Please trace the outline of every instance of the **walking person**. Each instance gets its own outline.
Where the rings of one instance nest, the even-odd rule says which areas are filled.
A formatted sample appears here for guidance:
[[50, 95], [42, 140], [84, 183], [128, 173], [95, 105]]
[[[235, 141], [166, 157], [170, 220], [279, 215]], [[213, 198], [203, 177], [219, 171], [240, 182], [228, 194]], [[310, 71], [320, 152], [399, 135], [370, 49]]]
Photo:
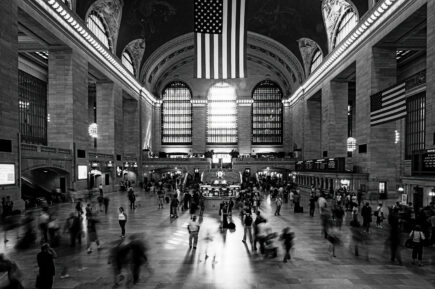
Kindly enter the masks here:
[[276, 207], [275, 216], [279, 216], [280, 214], [281, 207], [283, 202], [281, 197], [278, 195], [275, 202], [276, 202]]
[[[309, 201], [309, 211], [310, 217], [313, 217], [314, 216], [316, 200], [316, 197], [314, 193], [311, 193]], [[292, 205], [292, 202], [291, 203]]]
[[87, 241], [87, 253], [90, 254], [92, 253], [92, 243], [96, 243], [97, 247], [97, 251], [101, 249], [100, 244], [98, 237], [96, 226], [96, 225], [99, 221], [94, 216], [90, 215], [87, 220], [87, 231], [88, 229], [87, 236], [88, 236]]
[[418, 266], [422, 266], [423, 245], [423, 241], [425, 240], [425, 236], [422, 230], [420, 225], [416, 225], [409, 235], [409, 238], [413, 239], [412, 240], [413, 247], [412, 254], [412, 264], [416, 265], [416, 259], [418, 259]]
[[384, 219], [384, 214], [382, 210], [382, 203], [379, 203], [379, 204], [375, 212], [374, 211], [374, 215], [376, 218], [376, 227], [379, 228], [383, 228], [382, 224]]
[[107, 215], [109, 203], [110, 201], [109, 197], [105, 196], [107, 197], [104, 197], [104, 211], [106, 215]]
[[390, 234], [389, 238], [386, 243], [390, 245], [390, 259], [393, 264], [397, 258], [399, 265], [402, 265], [401, 250], [401, 232], [399, 224], [399, 220], [397, 214], [394, 213], [392, 209], [391, 209], [388, 216], [388, 221], [390, 225]]
[[49, 242], [48, 241], [48, 225], [50, 220], [50, 216], [48, 213], [48, 207], [44, 207], [39, 218], [39, 227], [41, 234], [41, 244]]
[[370, 224], [372, 221], [372, 210], [369, 203], [367, 201], [364, 207], [363, 205], [363, 207], [361, 211], [361, 215], [363, 218], [363, 226], [368, 234], [369, 232]]
[[196, 216], [193, 216], [187, 227], [189, 234], [189, 248], [192, 248], [192, 242], [193, 244], [193, 249], [196, 249], [197, 244], [198, 240], [198, 235], [200, 228], [199, 224], [196, 221]]
[[125, 227], [127, 220], [127, 216], [123, 208], [124, 207], [119, 207], [119, 213], [118, 218], [119, 224], [121, 228], [121, 238], [125, 238]]
[[134, 189], [130, 187], [128, 193], [128, 197], [130, 204], [130, 209], [134, 210], [136, 208], [135, 204], [136, 198], [135, 194], [133, 190]]
[[242, 242], [246, 243], [246, 238], [248, 234], [249, 239], [249, 243], [250, 243], [252, 247], [253, 243], [252, 230], [253, 219], [250, 213], [247, 213], [244, 218], [243, 222], [244, 226], [244, 235], [242, 241]]
[[291, 250], [293, 246], [294, 234], [295, 233], [291, 232], [289, 227], [285, 227], [287, 228], [284, 228], [280, 237], [280, 240], [282, 240], [285, 253], [284, 257], [283, 262], [286, 263], [291, 259], [290, 250]]
[[178, 211], [179, 201], [177, 197], [177, 195], [174, 195], [171, 201], [170, 206], [170, 217], [173, 218], [178, 218]]
[[39, 268], [39, 272], [35, 286], [38, 289], [51, 289], [53, 285], [53, 280], [55, 273], [55, 269], [54, 260], [57, 256], [56, 252], [52, 249], [48, 243], [44, 243], [41, 247], [41, 252], [37, 254], [37, 263]]
[[158, 209], [163, 209], [163, 205], [165, 196], [165, 194], [163, 190], [158, 190], [157, 194], [158, 196]]

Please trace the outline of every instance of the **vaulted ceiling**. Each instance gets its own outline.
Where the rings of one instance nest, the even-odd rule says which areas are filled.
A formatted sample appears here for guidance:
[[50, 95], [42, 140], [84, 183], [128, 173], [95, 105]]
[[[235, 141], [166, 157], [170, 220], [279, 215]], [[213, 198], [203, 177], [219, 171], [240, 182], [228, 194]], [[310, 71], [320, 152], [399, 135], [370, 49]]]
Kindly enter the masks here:
[[[328, 52], [328, 46], [324, 23], [321, 10], [322, 0], [247, 0], [246, 15], [247, 30], [267, 36], [279, 42], [289, 49], [302, 62], [302, 58], [299, 49], [297, 40], [301, 38], [309, 38], [317, 42], [324, 52]], [[193, 31], [193, 8], [194, 0], [123, 0], [123, 9], [117, 44], [115, 48], [116, 53], [119, 57], [127, 44], [136, 39], [145, 39], [145, 50], [142, 63], [159, 47], [174, 38]], [[76, 9], [79, 16], [84, 19], [88, 10], [96, 0], [79, 0]], [[358, 11], [360, 17], [368, 10], [368, 0], [352, 0]]]

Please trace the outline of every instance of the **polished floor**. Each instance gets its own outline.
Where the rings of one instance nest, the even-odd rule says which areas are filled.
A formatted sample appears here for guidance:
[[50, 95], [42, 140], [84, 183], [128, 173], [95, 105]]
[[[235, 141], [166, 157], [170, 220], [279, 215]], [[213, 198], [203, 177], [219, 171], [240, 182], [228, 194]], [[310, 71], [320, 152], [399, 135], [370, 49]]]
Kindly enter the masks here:
[[[157, 208], [157, 202], [154, 196], [139, 192], [138, 207], [135, 211], [128, 210], [127, 237], [134, 233], [141, 233], [147, 242], [151, 271], [143, 268], [140, 281], [134, 288], [196, 288], [200, 289], [217, 288], [251, 289], [270, 288], [316, 288], [321, 289], [380, 288], [384, 289], [393, 288], [411, 289], [420, 288], [435, 288], [435, 249], [424, 249], [424, 267], [411, 266], [410, 250], [404, 249], [402, 253], [405, 265], [401, 266], [391, 264], [384, 246], [387, 231], [379, 229], [372, 229], [368, 261], [365, 256], [355, 258], [349, 248], [349, 232], [346, 225], [342, 232], [344, 245], [337, 248], [336, 257], [331, 257], [328, 252], [328, 244], [321, 235], [319, 217], [310, 218], [307, 213], [294, 215], [287, 204], [284, 205], [280, 216], [273, 216], [273, 206], [267, 200], [261, 209], [276, 232], [281, 232], [282, 228], [290, 225], [296, 236], [296, 245], [290, 263], [283, 263], [281, 245], [278, 258], [272, 259], [265, 258], [251, 251], [251, 246], [241, 243], [243, 232], [238, 216], [233, 218], [237, 227], [235, 232], [220, 232], [217, 211], [207, 211], [202, 219], [198, 246], [197, 250], [190, 250], [188, 244], [188, 235], [186, 227], [189, 220], [189, 214], [181, 212], [178, 219], [170, 220], [168, 205], [162, 210]], [[57, 249], [59, 257], [56, 261], [57, 272], [54, 283], [54, 288], [75, 288], [86, 289], [111, 288], [113, 284], [113, 275], [108, 260], [109, 250], [119, 240], [120, 230], [117, 219], [117, 207], [121, 206], [127, 207], [127, 195], [119, 193], [112, 193], [109, 212], [107, 216], [103, 212], [99, 214], [98, 234], [103, 247], [100, 251], [94, 250], [92, 254], [87, 254], [84, 246], [80, 251], [74, 252], [64, 246]], [[37, 248], [21, 251], [14, 250], [16, 231], [9, 231], [8, 236], [9, 242], [1, 245], [0, 250], [17, 263], [23, 273], [23, 283], [26, 288], [33, 288], [38, 269], [36, 261]], [[52, 209], [57, 211], [59, 220], [63, 222], [68, 214], [74, 210], [75, 204], [64, 204]], [[66, 268], [70, 277], [61, 280], [60, 273]], [[121, 283], [121, 288], [127, 286]]]

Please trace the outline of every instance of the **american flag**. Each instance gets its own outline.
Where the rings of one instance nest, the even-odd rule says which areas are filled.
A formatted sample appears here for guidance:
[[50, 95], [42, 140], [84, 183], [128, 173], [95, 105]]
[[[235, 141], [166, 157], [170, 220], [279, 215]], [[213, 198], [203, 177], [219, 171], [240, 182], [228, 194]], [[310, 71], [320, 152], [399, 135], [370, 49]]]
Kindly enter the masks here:
[[400, 119], [405, 117], [407, 113], [406, 106], [406, 83], [402, 83], [384, 91], [371, 96], [371, 101], [370, 126], [374, 126]]
[[245, 8], [246, 0], [195, 0], [194, 5], [194, 21], [195, 35], [196, 57], [196, 68], [195, 77], [209, 79], [221, 79], [244, 78], [246, 69], [245, 58], [245, 42], [246, 37], [245, 22]]

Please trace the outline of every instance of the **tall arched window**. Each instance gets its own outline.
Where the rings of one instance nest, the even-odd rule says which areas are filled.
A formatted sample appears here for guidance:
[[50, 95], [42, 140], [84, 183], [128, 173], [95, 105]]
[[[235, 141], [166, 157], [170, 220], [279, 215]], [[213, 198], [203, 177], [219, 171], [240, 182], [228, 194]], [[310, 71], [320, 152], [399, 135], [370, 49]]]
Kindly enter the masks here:
[[109, 34], [105, 26], [101, 17], [97, 12], [93, 11], [92, 11], [89, 16], [87, 20], [87, 26], [92, 32], [107, 48], [111, 49], [111, 44], [109, 38]]
[[311, 63], [310, 73], [314, 72], [317, 67], [321, 64], [323, 60], [323, 56], [321, 51], [318, 49], [313, 56]]
[[208, 95], [208, 111], [207, 134], [207, 143], [212, 144], [236, 144], [238, 139], [237, 136], [237, 97], [235, 88], [226, 83], [219, 83], [210, 88]]
[[189, 88], [184, 82], [172, 82], [166, 86], [163, 92], [162, 115], [162, 144], [191, 144], [192, 140], [192, 121], [191, 98], [191, 93]]
[[135, 75], [135, 71], [133, 62], [132, 58], [130, 54], [127, 50], [125, 50], [122, 55], [122, 63], [126, 69], [134, 75]]
[[344, 39], [357, 24], [358, 22], [358, 18], [356, 14], [352, 9], [348, 9], [344, 14], [338, 25], [338, 27], [335, 34], [334, 44], [334, 48]]
[[253, 93], [252, 122], [252, 144], [282, 144], [283, 124], [283, 115], [282, 92], [278, 85], [271, 81], [267, 80], [258, 84], [254, 89]]

